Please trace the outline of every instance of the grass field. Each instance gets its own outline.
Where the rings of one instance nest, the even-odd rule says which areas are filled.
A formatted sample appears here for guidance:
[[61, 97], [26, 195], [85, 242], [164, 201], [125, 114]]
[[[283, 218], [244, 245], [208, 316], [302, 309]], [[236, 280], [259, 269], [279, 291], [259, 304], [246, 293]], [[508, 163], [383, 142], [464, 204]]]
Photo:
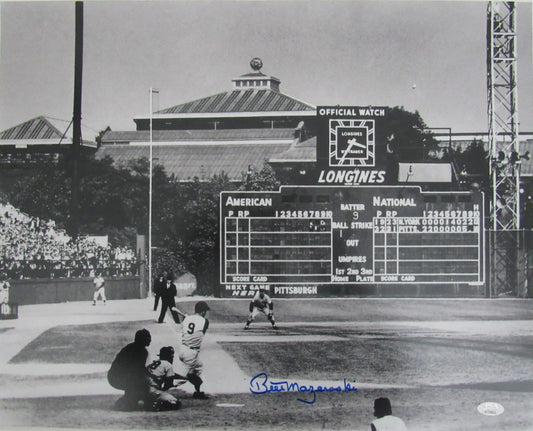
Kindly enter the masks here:
[[[308, 394], [270, 392], [262, 395], [232, 391], [231, 378], [226, 391], [219, 391], [208, 401], [195, 400], [180, 388], [176, 392], [183, 402], [183, 408], [175, 413], [118, 412], [111, 408], [118, 395], [61, 396], [10, 399], [5, 396], [0, 399], [0, 417], [4, 426], [106, 429], [276, 429], [289, 430], [296, 429], [369, 430], [374, 397], [387, 396], [393, 401], [393, 411], [403, 418], [412, 430], [529, 430], [533, 424], [533, 371], [531, 367], [532, 336], [521, 334], [441, 332], [423, 327], [411, 327], [405, 322], [461, 322], [496, 323], [531, 318], [531, 301], [463, 301], [341, 301], [325, 300], [321, 301], [276, 301], [276, 311], [281, 331], [272, 331], [266, 319], [259, 317], [250, 331], [242, 331], [244, 301], [212, 301], [208, 334], [249, 378], [264, 372], [271, 378], [306, 384], [324, 381], [339, 384], [345, 379], [357, 386], [357, 391], [317, 393], [314, 404], [302, 403], [299, 399], [310, 399]], [[109, 364], [120, 348], [131, 341], [135, 330], [146, 326], [152, 333], [156, 345], [158, 334], [169, 331], [165, 342], [177, 336], [167, 325], [157, 325], [152, 319], [88, 324], [57, 325], [43, 332], [12, 357], [9, 364], [38, 367], [42, 364]], [[61, 375], [36, 376], [3, 375], [1, 390], [19, 385], [53, 385], [66, 378]], [[485, 401], [497, 401], [506, 407], [505, 414], [497, 417], [484, 417], [475, 410], [478, 404]], [[67, 378], [80, 384], [105, 381], [105, 371], [89, 373], [70, 374]], [[202, 354], [215, 354], [207, 361], [212, 373], [225, 375], [229, 370], [217, 365], [215, 350]], [[192, 303], [182, 306], [189, 313]]]
[[150, 322], [110, 322], [101, 324], [56, 326], [46, 331], [26, 346], [15, 356], [11, 359], [10, 363], [42, 362], [49, 363], [111, 363], [119, 349], [132, 341], [132, 336], [139, 327], [147, 326]]

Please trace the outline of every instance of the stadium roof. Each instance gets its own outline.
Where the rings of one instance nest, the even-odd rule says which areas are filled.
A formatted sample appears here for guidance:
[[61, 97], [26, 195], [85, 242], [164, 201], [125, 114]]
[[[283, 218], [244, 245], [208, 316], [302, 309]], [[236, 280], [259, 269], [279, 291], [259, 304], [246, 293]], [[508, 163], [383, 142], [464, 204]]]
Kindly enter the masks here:
[[[168, 117], [178, 117], [182, 116], [193, 117], [201, 116], [205, 117], [250, 116], [261, 114], [267, 116], [292, 115], [299, 114], [314, 115], [316, 107], [279, 92], [280, 79], [275, 77], [267, 75], [260, 71], [256, 70], [232, 79], [233, 89], [157, 111], [154, 115], [155, 118]], [[140, 116], [136, 119], [147, 118], [144, 116]]]
[[[249, 166], [262, 167], [263, 163], [280, 153], [287, 151], [296, 140], [294, 128], [282, 128], [276, 129], [265, 128], [261, 129], [177, 130], [152, 130], [152, 155], [169, 175], [174, 175], [177, 180], [186, 181], [194, 178], [207, 179], [216, 174], [226, 173], [231, 181], [241, 181], [243, 172], [247, 171]], [[126, 166], [129, 161], [144, 157], [149, 158], [150, 131], [108, 131], [102, 137], [102, 144], [95, 154], [98, 159], [109, 155], [116, 165]]]
[[316, 136], [301, 142], [296, 142], [288, 149], [282, 153], [273, 156], [270, 160], [270, 162], [275, 163], [285, 163], [308, 162], [316, 162]]
[[[152, 142], [179, 142], [183, 143], [192, 142], [196, 143], [207, 142], [245, 142], [252, 144], [258, 141], [264, 143], [291, 143], [294, 138], [294, 128], [279, 128], [275, 129], [265, 128], [263, 129], [223, 129], [175, 130], [152, 130]], [[102, 137], [102, 144], [107, 145], [121, 143], [149, 143], [150, 135], [150, 131], [108, 131]]]
[[[182, 143], [164, 144], [158, 143], [152, 145], [152, 154], [156, 163], [163, 166], [167, 174], [172, 175], [179, 181], [187, 181], [197, 177], [201, 180], [211, 178], [214, 174], [226, 173], [231, 181], [242, 181], [242, 175], [247, 171], [249, 166], [255, 166], [259, 168], [275, 154], [281, 153], [290, 147], [290, 143], [278, 144], [244, 143], [240, 144], [232, 143], [205, 143], [200, 146], [198, 144]], [[149, 145], [115, 144], [117, 145], [102, 145], [96, 154], [97, 159], [107, 156], [112, 157], [116, 165], [126, 166], [129, 161], [144, 157], [149, 159]]]
[[156, 112], [156, 115], [171, 114], [212, 114], [245, 113], [260, 112], [266, 114], [270, 113], [289, 112], [298, 112], [307, 111], [314, 114], [315, 107], [283, 94], [277, 91], [267, 88], [251, 88], [247, 89], [236, 89], [178, 105], [162, 110]]
[[[43, 116], [39, 116], [0, 132], [0, 145], [13, 145], [16, 147], [24, 147], [28, 145], [63, 145], [72, 143], [73, 134], [73, 130], [71, 122], [50, 117]], [[83, 145], [96, 147], [95, 138], [97, 133], [83, 126], [82, 127], [82, 133]]]

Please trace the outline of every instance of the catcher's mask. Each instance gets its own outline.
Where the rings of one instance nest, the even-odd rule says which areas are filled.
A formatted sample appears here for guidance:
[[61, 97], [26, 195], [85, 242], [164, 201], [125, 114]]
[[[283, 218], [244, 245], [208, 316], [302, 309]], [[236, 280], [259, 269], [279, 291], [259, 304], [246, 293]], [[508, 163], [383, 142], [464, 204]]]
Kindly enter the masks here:
[[174, 355], [175, 352], [173, 347], [171, 346], [161, 347], [159, 355], [160, 359], [165, 360], [169, 360], [169, 361], [173, 359]]

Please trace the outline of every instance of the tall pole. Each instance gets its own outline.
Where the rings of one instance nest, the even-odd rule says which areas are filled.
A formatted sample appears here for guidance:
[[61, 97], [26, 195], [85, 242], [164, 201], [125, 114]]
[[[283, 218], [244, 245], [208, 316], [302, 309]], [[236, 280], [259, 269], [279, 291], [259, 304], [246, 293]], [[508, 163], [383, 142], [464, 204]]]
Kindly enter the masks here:
[[149, 92], [149, 108], [150, 112], [149, 115], [149, 210], [148, 243], [148, 267], [149, 271], [148, 278], [149, 297], [151, 297], [152, 291], [152, 212], [153, 178], [153, 128], [152, 124], [153, 110], [153, 103], [152, 94], [160, 92], [156, 89], [150, 87]]
[[491, 216], [493, 224], [492, 228], [496, 231], [507, 231], [520, 229], [520, 166], [519, 159], [510, 157], [519, 153], [519, 143], [517, 98], [518, 94], [517, 77], [516, 11], [515, 2], [495, 2], [488, 2], [487, 29], [487, 71], [488, 85], [489, 149], [491, 157], [490, 170], [493, 191]]
[[488, 138], [490, 154], [490, 174], [492, 182], [492, 205], [491, 209], [492, 229], [490, 248], [491, 262], [489, 278], [490, 282], [490, 295], [506, 292], [513, 292], [519, 294], [519, 276], [521, 272], [519, 265], [520, 192], [520, 171], [518, 105], [517, 68], [516, 2], [489, 1], [487, 12], [487, 74], [489, 133]]
[[75, 45], [74, 86], [73, 126], [72, 159], [71, 206], [71, 210], [69, 227], [71, 236], [77, 237], [79, 230], [79, 210], [80, 190], [79, 192], [80, 182], [79, 164], [81, 141], [81, 117], [82, 95], [82, 77], [83, 55], [83, 2], [75, 1]]

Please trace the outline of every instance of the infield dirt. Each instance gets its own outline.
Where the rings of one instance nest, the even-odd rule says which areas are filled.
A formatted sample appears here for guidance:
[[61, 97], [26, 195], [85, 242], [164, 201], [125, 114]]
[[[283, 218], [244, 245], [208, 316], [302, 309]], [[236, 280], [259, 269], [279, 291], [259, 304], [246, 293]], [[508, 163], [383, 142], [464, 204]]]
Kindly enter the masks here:
[[[275, 312], [281, 330], [273, 331], [266, 319], [257, 318], [250, 331], [242, 331], [247, 312], [247, 300], [227, 300], [202, 298], [208, 300], [210, 325], [203, 347], [205, 390], [213, 396], [207, 401], [191, 399], [192, 387], [188, 384], [177, 388], [184, 407], [176, 412], [118, 412], [111, 407], [120, 394], [107, 384], [105, 376], [111, 360], [122, 346], [131, 341], [136, 330], [145, 327], [151, 331], [153, 340], [150, 350], [153, 356], [164, 345], [179, 346], [178, 328], [174, 323], [157, 324], [149, 300], [112, 301], [105, 306], [92, 307], [87, 303], [56, 304], [21, 307], [19, 320], [0, 322], [1, 351], [0, 416], [2, 429], [24, 427], [103, 429], [336, 429], [367, 430], [373, 417], [373, 400], [380, 396], [390, 397], [394, 412], [404, 420], [411, 430], [530, 430], [533, 424], [533, 371], [531, 365], [533, 333], [531, 300], [462, 300], [400, 299], [275, 300]], [[261, 373], [267, 374], [270, 382], [296, 383], [301, 387], [343, 388], [346, 379], [357, 391], [287, 392], [250, 393], [251, 379]], [[486, 401], [499, 402], [506, 410], [499, 416], [484, 416], [477, 411], [477, 405]], [[178, 306], [191, 313], [196, 298], [188, 298]]]

